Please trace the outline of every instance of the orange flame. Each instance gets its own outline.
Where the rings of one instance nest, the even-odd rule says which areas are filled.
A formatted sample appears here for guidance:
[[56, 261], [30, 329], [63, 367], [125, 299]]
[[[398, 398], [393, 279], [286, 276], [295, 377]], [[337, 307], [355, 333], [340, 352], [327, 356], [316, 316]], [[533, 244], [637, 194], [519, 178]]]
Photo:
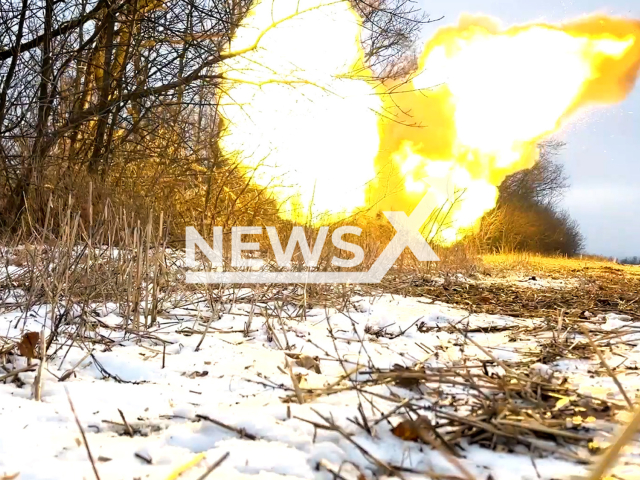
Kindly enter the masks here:
[[612, 103], [624, 99], [634, 86], [640, 63], [640, 22], [602, 17], [591, 17], [560, 26], [534, 24], [501, 30], [495, 21], [487, 17], [462, 16], [459, 26], [443, 28], [428, 42], [420, 59], [418, 71], [407, 82], [387, 85], [386, 110], [393, 116], [379, 122], [381, 145], [376, 164], [379, 180], [371, 191], [371, 198], [380, 200], [380, 208], [410, 211], [430, 187], [435, 192], [435, 197], [444, 203], [454, 190], [459, 192], [459, 201], [446, 207], [449, 212], [449, 224], [440, 233], [441, 241], [452, 242], [477, 223], [478, 219], [496, 204], [497, 188], [507, 175], [532, 166], [538, 158], [537, 142], [561, 128], [576, 110], [587, 105]]
[[227, 62], [225, 74], [231, 81], [220, 101], [229, 132], [221, 141], [223, 153], [241, 152], [247, 167], [260, 167], [254, 177], [256, 183], [267, 186], [286, 207], [282, 215], [302, 220], [323, 212], [339, 217], [366, 206], [379, 210], [410, 210], [427, 193], [437, 208], [458, 194], [458, 201], [445, 207], [449, 224], [439, 232], [442, 243], [456, 241], [497, 203], [497, 188], [507, 175], [532, 166], [538, 158], [537, 143], [560, 129], [579, 108], [595, 104], [609, 104], [623, 100], [634, 86], [640, 65], [640, 21], [594, 16], [562, 25], [532, 24], [501, 30], [494, 18], [463, 16], [457, 26], [442, 28], [426, 44], [416, 71], [406, 80], [375, 87], [367, 82], [356, 15], [345, 0], [273, 0], [259, 3], [238, 30], [230, 48], [242, 51], [257, 42], [259, 47]]

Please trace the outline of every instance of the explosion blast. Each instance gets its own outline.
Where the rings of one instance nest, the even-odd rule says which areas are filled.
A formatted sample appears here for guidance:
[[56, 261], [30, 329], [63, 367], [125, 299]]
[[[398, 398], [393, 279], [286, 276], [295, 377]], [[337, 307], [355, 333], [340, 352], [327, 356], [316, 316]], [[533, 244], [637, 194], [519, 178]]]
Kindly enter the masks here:
[[222, 141], [223, 151], [228, 154], [238, 152], [258, 184], [267, 186], [283, 205], [282, 215], [304, 221], [311, 210], [313, 216], [327, 212], [339, 216], [365, 205], [365, 186], [375, 175], [373, 160], [378, 150], [377, 111], [382, 105], [371, 85], [356, 76], [372, 77], [362, 63], [363, 54], [359, 45], [360, 29], [356, 16], [347, 2], [327, 0], [275, 0], [258, 3], [238, 31], [230, 47], [234, 50], [248, 49], [259, 39], [259, 48], [228, 63], [226, 76], [232, 78], [229, 89], [221, 100], [223, 117], [228, 121], [228, 130]]
[[259, 48], [228, 63], [226, 75], [234, 79], [222, 100], [222, 113], [228, 123], [228, 134], [221, 140], [224, 153], [241, 152], [245, 165], [259, 168], [254, 178], [258, 184], [270, 186], [274, 195], [289, 208], [282, 214], [300, 220], [323, 212], [338, 218], [361, 207], [409, 212], [428, 193], [437, 207], [456, 197], [458, 201], [448, 207], [448, 226], [440, 233], [442, 242], [454, 242], [496, 204], [498, 187], [507, 175], [532, 166], [538, 158], [538, 142], [561, 128], [578, 109], [585, 106], [621, 102], [633, 88], [640, 66], [640, 21], [594, 16], [561, 25], [530, 24], [502, 30], [493, 18], [462, 16], [458, 26], [443, 27], [427, 42], [414, 73], [409, 78], [376, 86], [366, 80], [371, 75], [364, 65], [357, 18], [346, 2], [276, 0], [259, 3], [238, 31], [231, 48], [238, 51], [259, 42]]

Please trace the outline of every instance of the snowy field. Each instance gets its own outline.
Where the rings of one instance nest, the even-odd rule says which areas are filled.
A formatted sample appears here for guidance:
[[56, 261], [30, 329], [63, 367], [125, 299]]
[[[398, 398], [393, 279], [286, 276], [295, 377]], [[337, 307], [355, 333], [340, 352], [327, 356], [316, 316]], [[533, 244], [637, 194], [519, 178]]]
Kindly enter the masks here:
[[[218, 320], [198, 303], [166, 312], [150, 330], [140, 335], [126, 328], [114, 305], [103, 305], [90, 312], [76, 312], [65, 333], [70, 341], [51, 346], [49, 353], [55, 352], [42, 373], [42, 402], [32, 399], [38, 359], [29, 370], [25, 357], [4, 353], [0, 376], [0, 478], [39, 479], [201, 479], [301, 479], [470, 478], [486, 480], [585, 478], [596, 446], [604, 447], [629, 416], [621, 393], [594, 354], [579, 358], [559, 358], [545, 364], [538, 361], [544, 341], [569, 329], [558, 324], [558, 332], [544, 332], [542, 320], [476, 315], [422, 298], [383, 297], [355, 298], [346, 310], [311, 309], [303, 319], [298, 312], [274, 304], [280, 315], [267, 315], [270, 306], [241, 304], [225, 304]], [[451, 454], [447, 442], [431, 441], [431, 446], [398, 434], [397, 426], [411, 413], [440, 426], [445, 419], [470, 416], [479, 391], [490, 401], [503, 395], [493, 387], [470, 389], [462, 371], [482, 370], [488, 379], [501, 379], [516, 366], [530, 380], [563, 387], [567, 393], [552, 400], [551, 412], [558, 411], [563, 431], [544, 440], [519, 431], [529, 441], [502, 444], [499, 436], [486, 443], [460, 438]], [[622, 315], [591, 318], [589, 330], [613, 341], [603, 352], [631, 399], [637, 394], [640, 347], [634, 347], [637, 325]], [[5, 346], [22, 338], [25, 332], [48, 331], [51, 313], [46, 305], [26, 312], [5, 305], [0, 324]], [[620, 409], [610, 415], [559, 414], [581, 395], [603, 399]], [[639, 478], [640, 466], [632, 445], [616, 468], [616, 478]], [[422, 382], [390, 382], [394, 371], [422, 373]], [[458, 371], [459, 382], [441, 382], [426, 374], [441, 371]], [[98, 473], [93, 471], [81, 433], [70, 409], [71, 398]], [[502, 428], [524, 417], [504, 412]], [[570, 341], [583, 348], [584, 341], [572, 334]], [[21, 368], [28, 370], [3, 378]], [[445, 426], [437, 431], [451, 434]]]

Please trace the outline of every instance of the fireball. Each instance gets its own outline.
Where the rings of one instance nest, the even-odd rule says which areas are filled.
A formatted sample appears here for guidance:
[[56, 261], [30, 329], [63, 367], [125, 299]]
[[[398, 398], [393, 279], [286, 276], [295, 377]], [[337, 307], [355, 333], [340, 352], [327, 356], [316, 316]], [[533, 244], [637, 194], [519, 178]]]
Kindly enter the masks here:
[[386, 208], [410, 210], [435, 183], [446, 186], [441, 197], [448, 213], [446, 225], [439, 232], [441, 242], [451, 243], [475, 226], [482, 215], [495, 206], [500, 184], [507, 175], [532, 166], [538, 158], [537, 143], [562, 128], [575, 111], [587, 105], [611, 103], [624, 99], [634, 86], [640, 62], [640, 22], [594, 16], [560, 26], [537, 24], [501, 29], [495, 20], [485, 17], [463, 16], [458, 26], [443, 28], [426, 44], [416, 72], [403, 85], [388, 85], [395, 93], [386, 108], [397, 113], [394, 122], [380, 119], [381, 148], [375, 162], [380, 179], [372, 191]]
[[445, 216], [438, 227], [438, 240], [451, 244], [475, 226], [484, 213], [496, 205], [499, 184], [510, 174], [532, 166], [538, 158], [538, 142], [561, 129], [576, 111], [590, 105], [615, 103], [624, 99], [634, 86], [640, 66], [640, 22], [596, 15], [561, 25], [533, 24], [502, 29], [494, 18], [464, 15], [457, 26], [442, 27], [425, 45], [415, 72], [405, 79], [374, 86], [363, 60], [359, 22], [348, 2], [321, 0], [277, 0], [258, 2], [231, 42], [231, 51], [249, 51], [224, 63], [228, 85], [219, 103], [228, 128], [221, 142], [224, 153], [238, 156], [257, 183], [268, 188], [283, 206], [282, 216], [302, 221], [318, 221], [322, 213], [338, 219], [361, 208], [410, 211], [427, 194]]
[[362, 64], [359, 22], [348, 2], [319, 0], [275, 0], [258, 2], [233, 39], [231, 50], [241, 50], [250, 47], [259, 39], [258, 48], [226, 63], [226, 76], [229, 80], [229, 87], [221, 99], [222, 113], [227, 122], [227, 133], [222, 140], [223, 151], [229, 155], [237, 153], [258, 184], [268, 187], [282, 205], [281, 215], [302, 221], [316, 219], [324, 214], [339, 217], [365, 205], [366, 186], [375, 176], [373, 160], [378, 150], [377, 114], [381, 101], [367, 81], [368, 71]]

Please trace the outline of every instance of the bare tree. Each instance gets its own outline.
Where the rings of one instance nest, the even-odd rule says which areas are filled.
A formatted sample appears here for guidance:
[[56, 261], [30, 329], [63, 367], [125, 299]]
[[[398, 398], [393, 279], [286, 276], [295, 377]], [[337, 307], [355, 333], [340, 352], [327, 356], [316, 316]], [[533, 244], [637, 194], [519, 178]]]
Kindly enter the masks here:
[[506, 178], [499, 188], [501, 202], [514, 202], [518, 201], [531, 202], [548, 205], [556, 205], [562, 198], [565, 192], [569, 187], [568, 178], [561, 164], [555, 162], [555, 158], [566, 144], [558, 141], [547, 141], [539, 144], [540, 154], [539, 159], [533, 167], [529, 169], [522, 170]]
[[569, 185], [563, 166], [554, 160], [565, 144], [555, 141], [547, 141], [540, 144], [540, 158], [532, 168], [520, 171], [508, 177], [499, 188], [500, 193], [497, 206], [482, 218], [479, 230], [474, 237], [482, 249], [492, 251], [524, 251], [573, 255], [580, 252], [585, 244], [577, 222], [558, 206]]

